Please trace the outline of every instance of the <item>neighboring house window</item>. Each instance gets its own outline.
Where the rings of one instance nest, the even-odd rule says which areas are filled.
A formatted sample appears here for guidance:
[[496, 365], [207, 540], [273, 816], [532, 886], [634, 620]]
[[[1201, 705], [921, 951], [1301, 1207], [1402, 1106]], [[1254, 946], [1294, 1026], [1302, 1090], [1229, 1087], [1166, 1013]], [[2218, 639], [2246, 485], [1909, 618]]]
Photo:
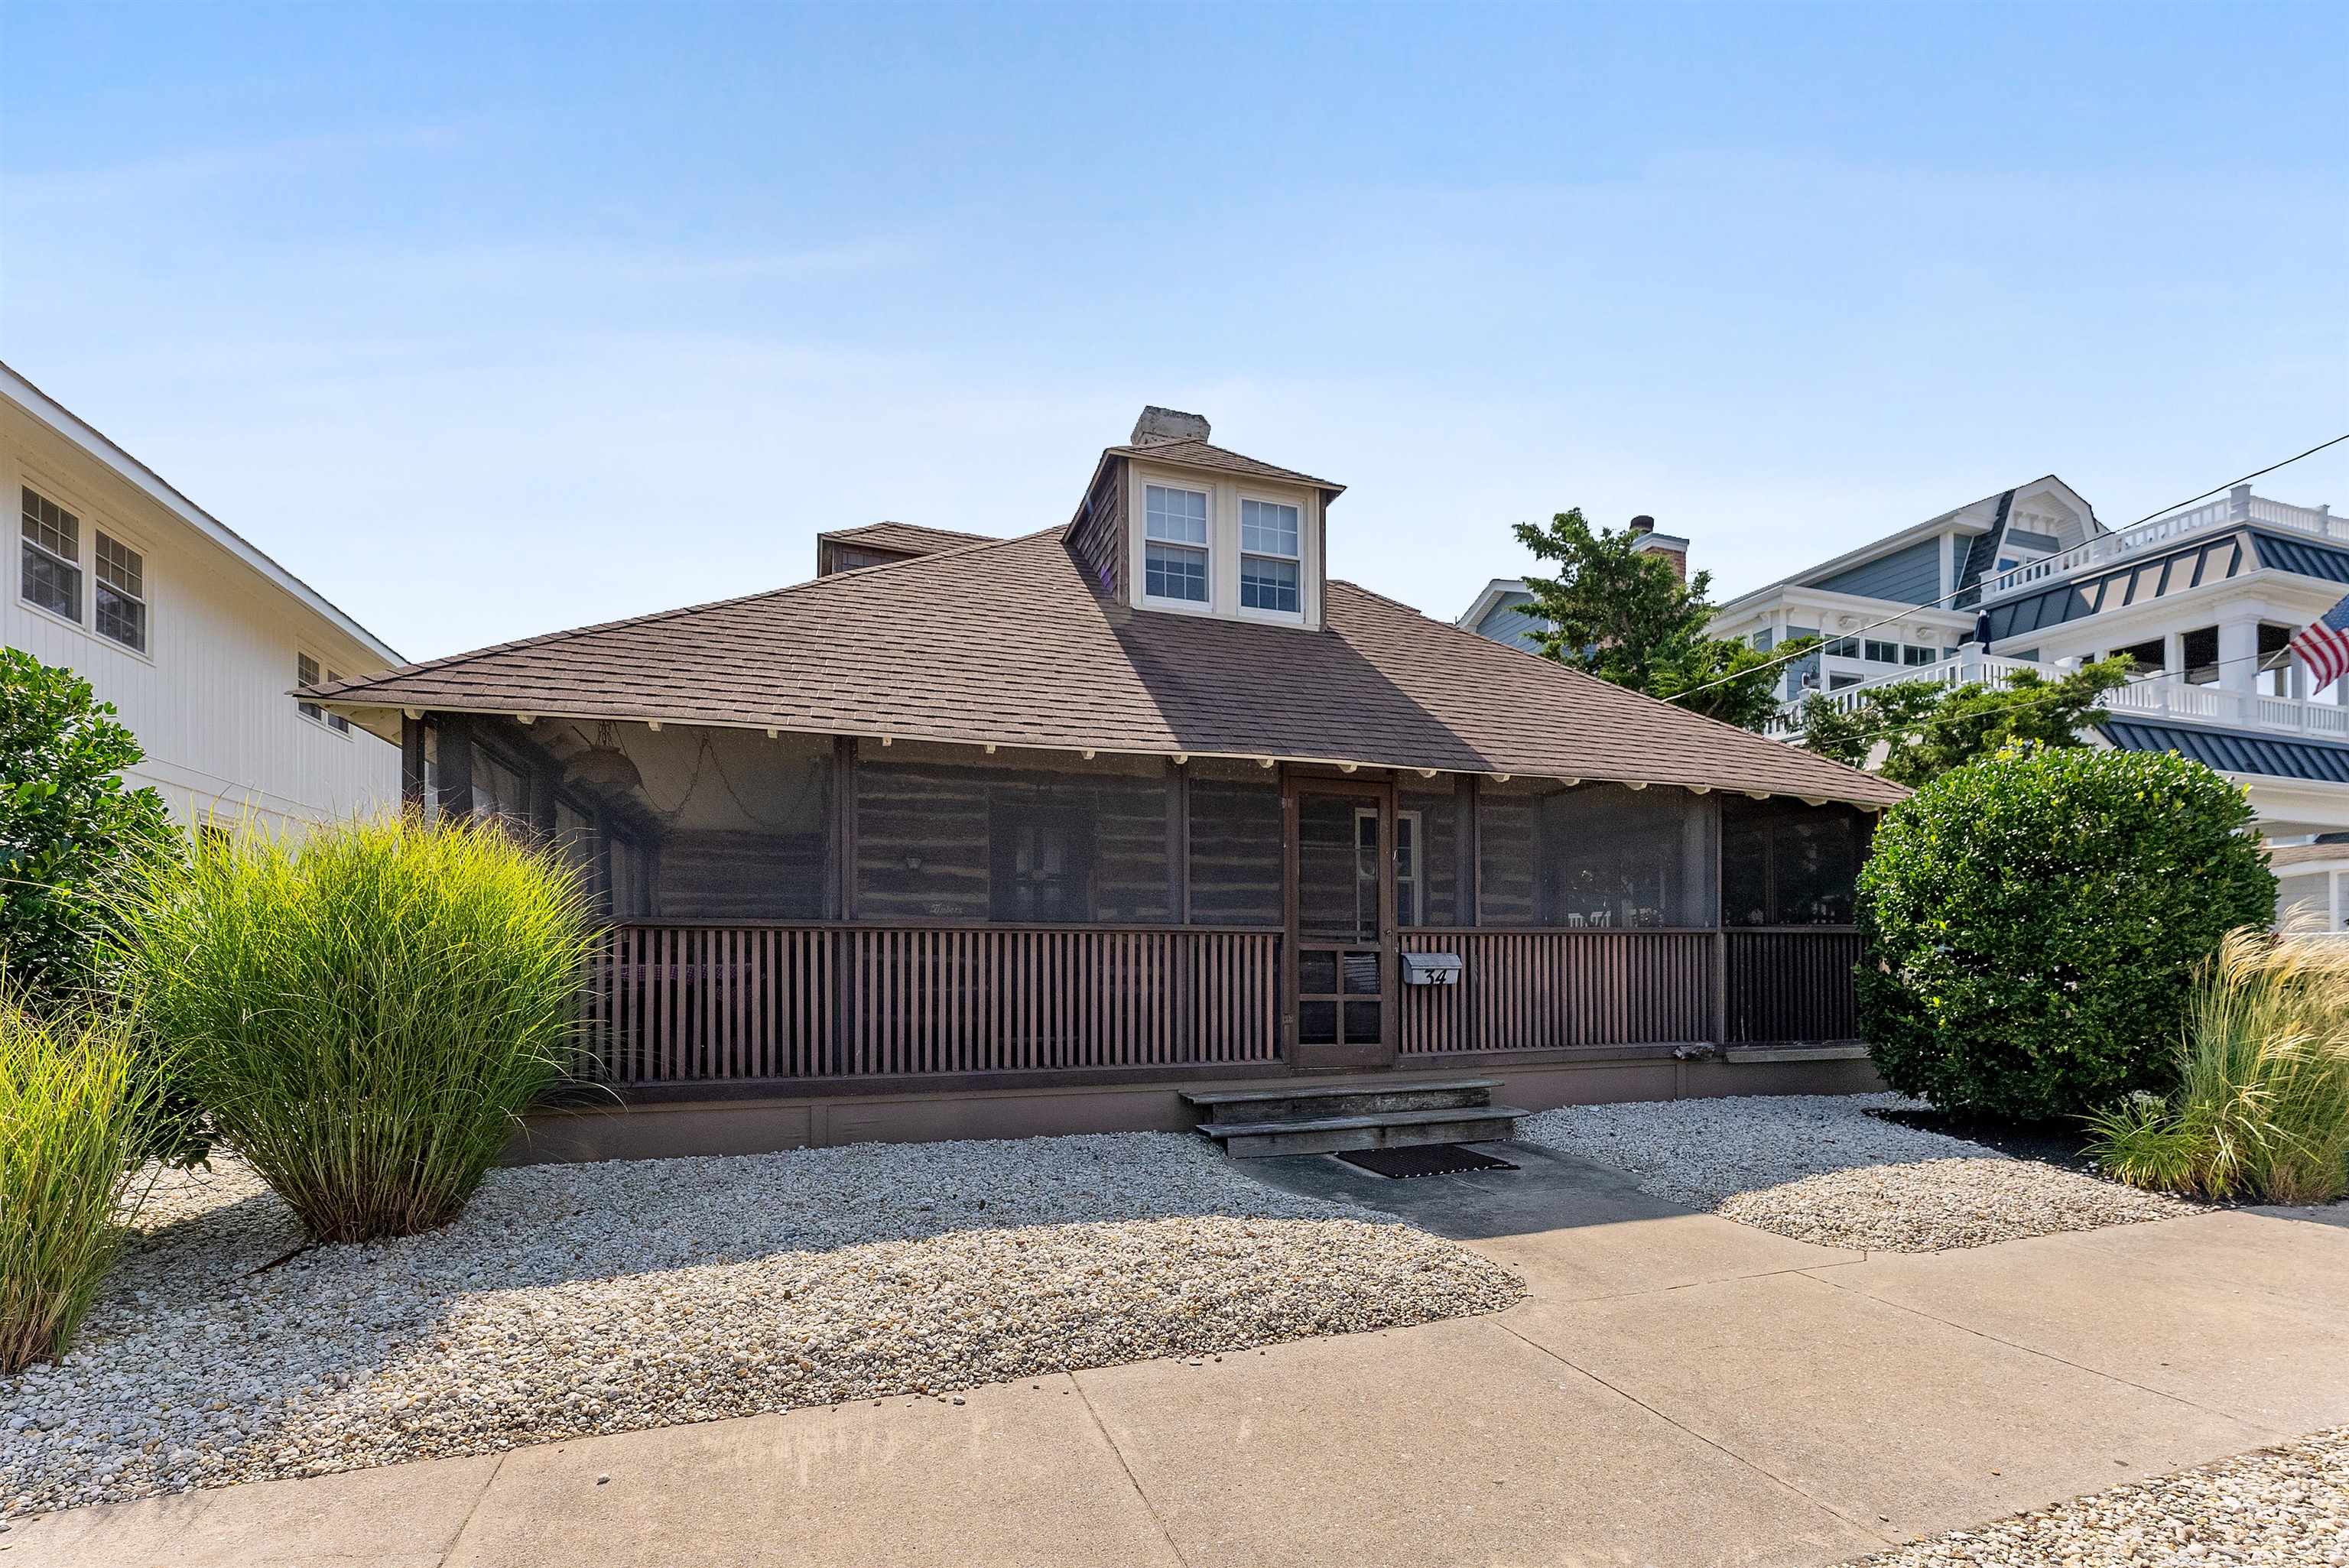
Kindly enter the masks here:
[[1208, 498], [1206, 493], [1153, 484], [1145, 488], [1145, 596], [1205, 603], [1208, 602]]
[[1937, 661], [1938, 655], [1935, 648], [1910, 646], [1903, 648], [1903, 661], [1905, 665], [1912, 666], [1930, 665]]
[[1892, 664], [1899, 662], [1899, 649], [1898, 645], [1890, 642], [1868, 640], [1863, 644], [1863, 658], [1868, 662]]
[[79, 518], [28, 488], [21, 488], [22, 576], [21, 592], [25, 601], [77, 623], [81, 620], [81, 571], [79, 565]]
[[1244, 499], [1241, 503], [1241, 602], [1244, 607], [1293, 614], [1300, 610], [1299, 511], [1298, 507]]
[[1856, 659], [1860, 657], [1860, 644], [1858, 639], [1851, 637], [1835, 639], [1826, 645], [1826, 653], [1834, 656]]
[[[304, 687], [339, 681], [342, 677], [336, 671], [323, 670], [320, 663], [309, 654], [297, 654], [297, 686]], [[297, 699], [297, 707], [302, 716], [339, 733], [347, 733], [350, 727], [347, 719], [340, 714], [328, 713], [317, 704], [306, 699]]]
[[98, 633], [135, 651], [145, 652], [148, 645], [148, 607], [144, 583], [142, 554], [98, 530], [95, 536], [96, 592], [94, 621]]

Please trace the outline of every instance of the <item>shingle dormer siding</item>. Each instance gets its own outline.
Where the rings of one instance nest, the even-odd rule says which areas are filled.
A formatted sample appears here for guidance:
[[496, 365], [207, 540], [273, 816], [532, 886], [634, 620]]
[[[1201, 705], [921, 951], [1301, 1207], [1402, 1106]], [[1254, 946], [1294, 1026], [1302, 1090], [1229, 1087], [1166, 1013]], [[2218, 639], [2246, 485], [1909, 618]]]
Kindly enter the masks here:
[[1124, 458], [1112, 456], [1103, 460], [1067, 532], [1067, 544], [1098, 590], [1112, 601], [1125, 603], [1123, 570], [1127, 552], [1125, 483], [1128, 464]]

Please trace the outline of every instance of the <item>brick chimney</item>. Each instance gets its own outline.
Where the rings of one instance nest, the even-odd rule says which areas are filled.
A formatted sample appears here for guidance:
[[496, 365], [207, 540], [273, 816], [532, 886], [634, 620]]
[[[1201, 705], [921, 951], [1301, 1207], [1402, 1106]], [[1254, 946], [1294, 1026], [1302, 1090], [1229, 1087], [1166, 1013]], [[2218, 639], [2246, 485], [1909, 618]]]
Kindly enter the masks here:
[[1155, 406], [1146, 406], [1133, 427], [1129, 444], [1139, 447], [1163, 444], [1176, 441], [1209, 441], [1210, 424], [1205, 417]]
[[1656, 531], [1655, 519], [1647, 513], [1630, 519], [1630, 530], [1637, 538], [1633, 547], [1637, 552], [1659, 554], [1668, 560], [1679, 578], [1686, 581], [1689, 542], [1685, 537], [1661, 534]]

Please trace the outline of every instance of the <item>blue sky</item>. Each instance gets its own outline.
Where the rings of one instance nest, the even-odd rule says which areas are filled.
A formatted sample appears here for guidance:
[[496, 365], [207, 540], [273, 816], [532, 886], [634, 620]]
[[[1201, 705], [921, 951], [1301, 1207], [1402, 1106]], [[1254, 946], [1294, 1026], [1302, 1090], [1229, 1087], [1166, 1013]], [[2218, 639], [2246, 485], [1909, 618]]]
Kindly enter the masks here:
[[[1731, 593], [2007, 485], [2058, 471], [2117, 524], [2349, 428], [2349, 12], [2340, 6], [937, 7], [56, 7], [6, 2], [0, 25], [10, 84], [0, 140], [0, 354], [413, 657], [775, 585], [810, 573], [816, 531], [890, 518], [1007, 534], [1065, 521], [1095, 456], [1151, 401], [1205, 412], [1225, 444], [1349, 484], [1331, 519], [1332, 570], [1444, 617], [1521, 560], [1507, 525], [1578, 504], [1601, 521], [1653, 512]], [[2349, 511], [2348, 446], [2261, 482], [2262, 493]]]

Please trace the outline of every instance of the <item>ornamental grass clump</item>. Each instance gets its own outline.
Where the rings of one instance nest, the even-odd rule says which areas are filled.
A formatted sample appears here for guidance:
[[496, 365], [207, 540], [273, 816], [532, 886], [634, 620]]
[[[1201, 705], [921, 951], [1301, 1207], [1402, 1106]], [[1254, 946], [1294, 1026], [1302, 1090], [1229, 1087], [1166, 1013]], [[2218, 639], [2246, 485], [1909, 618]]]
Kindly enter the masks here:
[[120, 1223], [156, 1094], [150, 1063], [133, 1048], [120, 1023], [85, 1012], [51, 1019], [37, 1017], [17, 998], [0, 994], [0, 1375], [64, 1353], [120, 1246]]
[[2248, 927], [2228, 935], [2217, 954], [2198, 972], [2177, 1054], [2178, 1087], [2166, 1097], [2143, 1092], [2088, 1119], [2092, 1138], [2089, 1151], [2108, 1173], [2135, 1185], [2217, 1198], [2296, 1203], [2328, 1202], [2349, 1191], [2349, 942], [2290, 929], [2281, 935]]
[[185, 870], [151, 879], [130, 920], [125, 971], [147, 1026], [178, 1053], [178, 1082], [208, 1112], [215, 1132], [256, 1169], [319, 1242], [351, 1242], [429, 1231], [457, 1217], [525, 1110], [570, 1068], [590, 923], [577, 877], [555, 854], [521, 843], [496, 826], [393, 818], [340, 823], [293, 843], [249, 830], [200, 849]]

